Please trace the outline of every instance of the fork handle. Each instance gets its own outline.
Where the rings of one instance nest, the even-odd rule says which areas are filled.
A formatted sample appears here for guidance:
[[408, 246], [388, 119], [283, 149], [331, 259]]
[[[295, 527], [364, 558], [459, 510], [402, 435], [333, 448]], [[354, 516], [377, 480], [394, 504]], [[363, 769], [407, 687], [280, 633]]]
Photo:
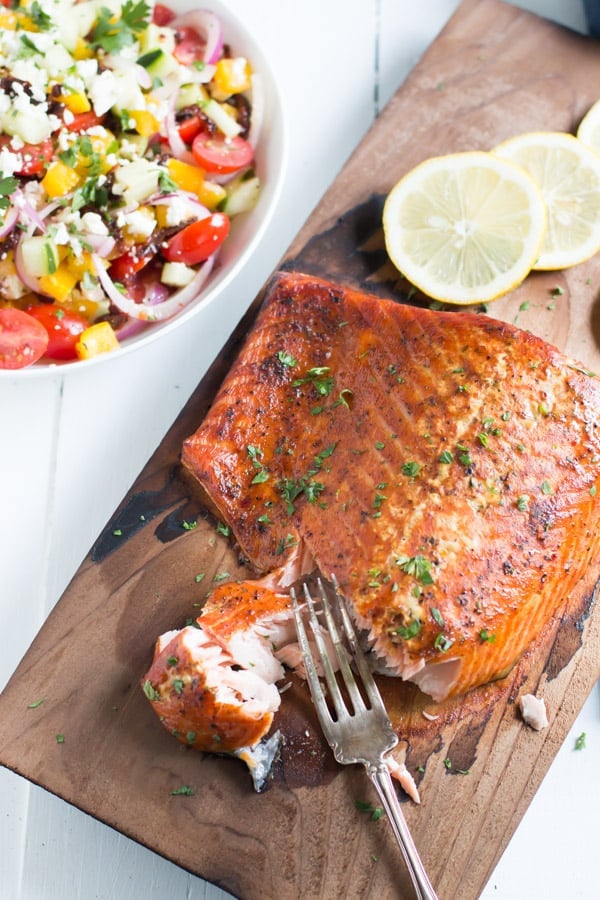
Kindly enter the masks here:
[[405, 819], [387, 766], [383, 762], [378, 765], [365, 765], [367, 772], [378, 793], [390, 822], [411, 878], [417, 898], [421, 900], [437, 900], [437, 896], [430, 882], [416, 847]]

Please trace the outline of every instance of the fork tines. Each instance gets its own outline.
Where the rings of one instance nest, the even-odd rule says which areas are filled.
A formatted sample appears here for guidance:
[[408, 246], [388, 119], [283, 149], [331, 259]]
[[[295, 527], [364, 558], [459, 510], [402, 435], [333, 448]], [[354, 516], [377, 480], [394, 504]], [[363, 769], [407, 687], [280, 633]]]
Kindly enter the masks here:
[[[321, 578], [317, 578], [317, 587], [325, 620], [326, 632], [330, 639], [331, 647], [328, 646], [322, 626], [318, 618], [314, 600], [305, 581], [302, 586], [310, 623], [331, 700], [335, 710], [337, 722], [351, 717], [334, 671], [339, 668], [344, 684], [350, 698], [355, 715], [371, 707], [384, 712], [382, 700], [360, 645], [347, 608], [345, 600], [339, 592], [336, 578], [332, 575], [332, 584], [335, 589], [334, 597], [335, 607], [338, 613], [343, 635], [341, 635], [327, 591]], [[325, 697], [319, 678], [295, 591], [292, 589], [291, 594], [299, 641], [303, 654], [310, 688], [320, 717], [328, 711]], [[350, 664], [351, 659], [355, 662], [361, 677], [366, 698], [361, 694]], [[345, 636], [350, 652], [344, 643], [343, 636]], [[332, 654], [337, 663], [332, 662]]]

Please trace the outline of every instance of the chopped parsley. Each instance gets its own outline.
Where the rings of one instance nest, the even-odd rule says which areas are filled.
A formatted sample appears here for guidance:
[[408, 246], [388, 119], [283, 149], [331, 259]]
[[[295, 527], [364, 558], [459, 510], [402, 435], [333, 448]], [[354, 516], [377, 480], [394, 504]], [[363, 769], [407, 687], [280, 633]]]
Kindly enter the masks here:
[[100, 8], [97, 22], [90, 35], [90, 44], [96, 49], [101, 48], [107, 53], [115, 53], [132, 44], [136, 41], [137, 37], [148, 25], [150, 14], [150, 8], [144, 0], [137, 2], [133, 0], [126, 0], [121, 9], [120, 18], [116, 18], [112, 10], [105, 7]]
[[440, 627], [444, 627], [444, 620], [438, 608], [432, 607], [431, 609], [431, 613], [434, 620]]
[[160, 694], [153, 686], [148, 678], [143, 685], [143, 690], [146, 697], [151, 701], [156, 701], [160, 699]]
[[495, 642], [496, 638], [496, 635], [490, 632], [488, 629], [484, 628], [479, 633], [479, 637], [482, 642], [486, 642], [491, 643]]
[[253, 445], [248, 445], [246, 449], [253, 466], [257, 471], [250, 484], [258, 484], [266, 482], [269, 477], [269, 471], [262, 461], [263, 455], [263, 451], [259, 448]]
[[170, 792], [172, 796], [184, 795], [185, 796], [194, 796], [194, 789], [190, 786], [186, 785], [182, 785], [181, 787], [175, 789]]
[[413, 619], [408, 626], [400, 626], [394, 629], [393, 628], [393, 633], [405, 640], [409, 640], [417, 636], [421, 630], [421, 622], [417, 619]]
[[439, 454], [438, 462], [445, 464], [451, 464], [454, 458], [452, 452], [446, 450]]
[[358, 800], [356, 800], [355, 803], [357, 809], [362, 812], [366, 812], [370, 813], [370, 819], [374, 821], [378, 820], [383, 816], [384, 812], [383, 807], [375, 807], [370, 803]]
[[576, 750], [581, 750], [585, 748], [586, 744], [586, 734], [587, 733], [583, 732], [576, 738], [574, 748]]
[[13, 192], [18, 188], [18, 180], [13, 176], [4, 176], [0, 172], [0, 211], [5, 210], [9, 207], [10, 203], [9, 198]]
[[445, 635], [443, 633], [439, 633], [436, 638], [434, 642], [434, 647], [441, 652], [445, 652], [454, 644], [453, 640], [449, 638]]
[[328, 375], [330, 368], [326, 366], [310, 368], [304, 377], [296, 379], [292, 382], [292, 387], [299, 387], [306, 384], [311, 384], [320, 396], [329, 396], [333, 387], [334, 381], [333, 377]]
[[46, 699], [47, 698], [43, 697], [39, 699], [30, 703], [27, 708], [30, 709], [35, 709], [39, 708], [45, 701]]
[[412, 461], [408, 461], [403, 464], [401, 470], [404, 475], [411, 478], [414, 478], [418, 476], [421, 470], [421, 466], [418, 462]]
[[294, 357], [290, 354], [283, 350], [281, 350], [276, 353], [278, 359], [283, 366], [292, 368], [296, 366], [297, 362]]
[[414, 557], [400, 556], [396, 557], [396, 563], [405, 573], [414, 577], [424, 585], [430, 585], [435, 582], [431, 573], [431, 562], [420, 554]]

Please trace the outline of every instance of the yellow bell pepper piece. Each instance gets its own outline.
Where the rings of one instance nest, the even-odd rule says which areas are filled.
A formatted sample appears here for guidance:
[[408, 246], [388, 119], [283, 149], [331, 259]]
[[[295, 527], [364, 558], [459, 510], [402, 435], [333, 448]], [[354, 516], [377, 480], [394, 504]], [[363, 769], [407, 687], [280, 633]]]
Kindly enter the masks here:
[[212, 210], [226, 197], [226, 190], [220, 185], [205, 180], [203, 170], [196, 166], [176, 159], [170, 158], [167, 165], [170, 177], [180, 189], [196, 195], [202, 204]]
[[95, 271], [90, 252], [84, 251], [78, 256], [72, 254], [69, 256], [68, 263], [69, 270], [76, 276], [78, 281], [82, 279], [85, 273], [88, 272], [92, 275], [95, 275]]
[[202, 188], [204, 183], [204, 174], [203, 170], [194, 165], [174, 158], [170, 158], [167, 165], [170, 177], [180, 189], [191, 193], [198, 194]]
[[160, 124], [158, 120], [152, 113], [147, 110], [133, 110], [129, 112], [129, 118], [134, 121], [137, 133], [144, 137], [149, 137], [160, 131]]
[[16, 30], [17, 20], [16, 14], [12, 11], [4, 9], [0, 11], [0, 28], [13, 31]]
[[91, 105], [86, 95], [80, 92], [66, 92], [61, 95], [61, 101], [72, 113], [77, 114], [87, 112], [91, 110]]
[[39, 277], [39, 281], [41, 292], [46, 295], [51, 297], [59, 303], [62, 303], [67, 300], [78, 282], [78, 278], [75, 274], [71, 272], [67, 263], [61, 263], [55, 272], [49, 275], [44, 275]]
[[66, 165], [62, 161], [57, 160], [50, 166], [41, 182], [42, 186], [50, 198], [63, 196], [71, 191], [80, 184], [81, 177], [77, 172]]
[[72, 52], [73, 59], [78, 60], [93, 58], [94, 54], [94, 51], [88, 42], [83, 39], [80, 36], [77, 40], [75, 47]]
[[82, 360], [88, 359], [104, 353], [111, 352], [119, 348], [119, 341], [112, 327], [109, 322], [103, 321], [92, 325], [83, 331], [78, 342], [76, 343], [75, 348], [78, 358]]
[[243, 57], [237, 57], [235, 58], [226, 58], [222, 59], [217, 62], [213, 79], [213, 85], [217, 90], [212, 92], [215, 99], [224, 99], [227, 97], [250, 89], [252, 72], [249, 62]]

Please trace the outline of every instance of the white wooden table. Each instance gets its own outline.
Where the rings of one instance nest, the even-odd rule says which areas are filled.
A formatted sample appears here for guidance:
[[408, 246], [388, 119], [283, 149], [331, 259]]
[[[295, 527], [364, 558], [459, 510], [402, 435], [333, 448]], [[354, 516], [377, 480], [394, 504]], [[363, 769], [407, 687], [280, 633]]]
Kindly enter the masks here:
[[[225, 0], [263, 46], [280, 81], [290, 121], [289, 167], [280, 208], [253, 261], [231, 288], [209, 340], [192, 325], [108, 367], [88, 368], [43, 379], [0, 378], [0, 688], [6, 683], [40, 626], [76, 571], [96, 537], [182, 407], [250, 299], [254, 297], [331, 181], [389, 98], [458, 5], [458, 0], [257, 0]], [[214, 900], [228, 896], [4, 769], [0, 769], [0, 900], [157, 900], [164, 897]], [[483, 894], [485, 900], [571, 900], [598, 897], [597, 862], [600, 741], [600, 693], [597, 687], [580, 715]], [[530, 0], [516, 4], [585, 32], [582, 0]], [[574, 751], [575, 736], [587, 733], [587, 749]]]

